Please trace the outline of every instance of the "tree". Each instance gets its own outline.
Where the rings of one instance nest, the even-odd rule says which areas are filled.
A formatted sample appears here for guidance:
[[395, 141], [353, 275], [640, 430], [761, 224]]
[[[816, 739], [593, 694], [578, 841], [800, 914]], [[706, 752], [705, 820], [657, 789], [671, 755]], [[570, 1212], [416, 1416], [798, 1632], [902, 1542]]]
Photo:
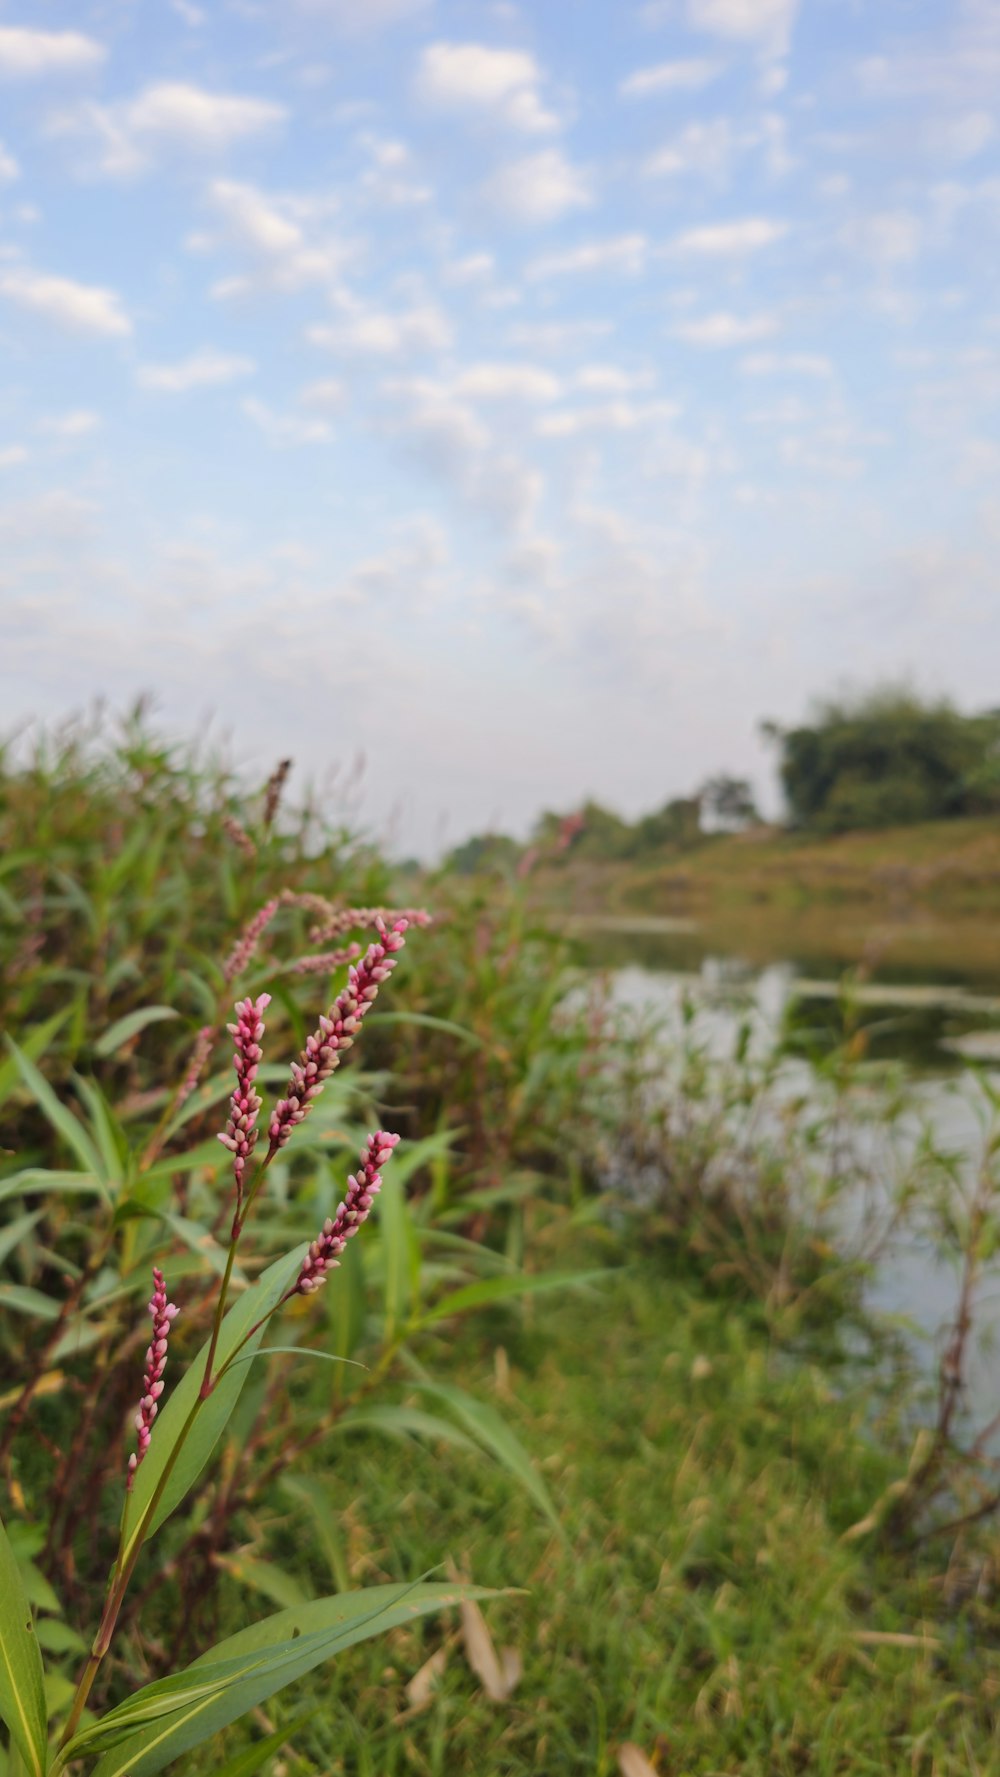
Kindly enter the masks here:
[[739, 830], [760, 821], [751, 785], [747, 780], [720, 774], [706, 781], [700, 792], [701, 803], [705, 814], [721, 828], [732, 830]]
[[925, 703], [909, 690], [888, 687], [874, 690], [854, 700], [820, 704], [811, 722], [789, 730], [767, 723], [763, 732], [781, 748], [780, 775], [794, 825], [829, 831], [877, 827], [946, 818], [1000, 808], [1000, 713], [964, 716], [946, 702]]

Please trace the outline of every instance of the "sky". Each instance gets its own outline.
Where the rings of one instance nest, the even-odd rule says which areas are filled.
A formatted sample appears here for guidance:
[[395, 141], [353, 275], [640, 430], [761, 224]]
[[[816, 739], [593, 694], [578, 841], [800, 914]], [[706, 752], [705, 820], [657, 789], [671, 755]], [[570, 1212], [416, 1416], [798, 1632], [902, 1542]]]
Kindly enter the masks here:
[[722, 770], [749, 776], [773, 806], [774, 760], [758, 724], [800, 720], [816, 697], [892, 679], [971, 709], [1000, 703], [1000, 0], [119, 0], [0, 0], [0, 726], [60, 718], [102, 696], [118, 708], [147, 691], [170, 734], [205, 724], [258, 776], [290, 753], [300, 782], [364, 756], [363, 818], [398, 851], [428, 854], [488, 826], [523, 834], [543, 807], [570, 809], [590, 794], [634, 817]]

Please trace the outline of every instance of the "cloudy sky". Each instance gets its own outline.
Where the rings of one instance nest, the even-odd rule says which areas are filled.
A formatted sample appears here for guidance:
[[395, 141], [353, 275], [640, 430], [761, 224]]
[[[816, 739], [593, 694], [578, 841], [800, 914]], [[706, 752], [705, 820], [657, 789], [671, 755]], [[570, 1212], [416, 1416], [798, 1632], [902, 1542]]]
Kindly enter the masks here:
[[1000, 701], [1000, 0], [285, 0], [0, 0], [0, 701], [4, 726], [151, 690], [168, 729], [184, 731], [211, 712], [241, 761], [264, 770], [284, 751], [316, 772], [365, 751], [366, 813], [405, 849], [427, 849], [490, 823], [522, 832], [542, 805], [567, 807], [591, 793], [634, 815], [724, 767], [770, 781], [759, 718], [794, 719], [817, 693], [901, 675], [970, 707]]

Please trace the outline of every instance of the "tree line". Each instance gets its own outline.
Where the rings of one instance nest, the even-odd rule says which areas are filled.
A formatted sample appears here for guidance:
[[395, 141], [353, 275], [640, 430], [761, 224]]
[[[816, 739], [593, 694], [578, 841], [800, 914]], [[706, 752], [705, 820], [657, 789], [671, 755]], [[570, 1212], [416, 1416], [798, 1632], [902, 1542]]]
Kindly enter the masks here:
[[[947, 701], [925, 701], [907, 689], [882, 687], [853, 698], [817, 703], [805, 722], [790, 728], [768, 720], [761, 731], [778, 752], [778, 774], [786, 805], [785, 824], [789, 829], [822, 834], [1000, 813], [1000, 708], [966, 716]], [[521, 864], [528, 855], [627, 862], [666, 850], [685, 850], [714, 834], [744, 830], [761, 823], [750, 781], [723, 773], [710, 778], [689, 795], [673, 798], [633, 823], [591, 798], [570, 815], [547, 811], [538, 817], [526, 846], [500, 833], [475, 835], [449, 853], [447, 865], [461, 873]]]

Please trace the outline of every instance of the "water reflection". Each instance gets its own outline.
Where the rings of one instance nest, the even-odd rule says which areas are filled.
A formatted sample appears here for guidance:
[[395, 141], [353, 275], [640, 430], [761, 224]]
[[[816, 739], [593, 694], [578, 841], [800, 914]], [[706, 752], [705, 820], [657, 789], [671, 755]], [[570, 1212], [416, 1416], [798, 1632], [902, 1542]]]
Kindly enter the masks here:
[[[924, 1122], [932, 1128], [936, 1145], [956, 1156], [960, 1173], [967, 1177], [980, 1164], [983, 1148], [982, 1100], [962, 1048], [978, 1058], [987, 1077], [1000, 1084], [1000, 1009], [991, 975], [977, 979], [966, 959], [961, 970], [940, 968], [945, 981], [915, 980], [911, 970], [880, 970], [845, 997], [842, 972], [820, 973], [815, 953], [808, 958], [808, 973], [801, 959], [790, 956], [761, 963], [716, 947], [710, 933], [693, 929], [612, 929], [605, 927], [580, 939], [584, 960], [611, 972], [616, 1000], [655, 1017], [668, 1037], [681, 1038], [684, 1000], [695, 1004], [697, 1038], [719, 1060], [732, 1055], [740, 1028], [749, 1021], [758, 1055], [778, 1047], [785, 1057], [789, 1090], [812, 1091], [823, 1059], [852, 1031], [860, 1031], [859, 1057], [900, 1063], [912, 1081], [912, 1112], [898, 1130], [904, 1143], [917, 1143]], [[957, 1279], [954, 1264], [941, 1259], [929, 1242], [909, 1233], [899, 1238], [871, 1278], [867, 1297], [872, 1307], [910, 1322], [916, 1333], [917, 1357], [928, 1374], [936, 1362], [943, 1326], [955, 1309]], [[1000, 1325], [1000, 1281], [995, 1274], [982, 1280], [975, 1335], [968, 1353], [967, 1406], [981, 1424], [1000, 1407], [995, 1348]]]

